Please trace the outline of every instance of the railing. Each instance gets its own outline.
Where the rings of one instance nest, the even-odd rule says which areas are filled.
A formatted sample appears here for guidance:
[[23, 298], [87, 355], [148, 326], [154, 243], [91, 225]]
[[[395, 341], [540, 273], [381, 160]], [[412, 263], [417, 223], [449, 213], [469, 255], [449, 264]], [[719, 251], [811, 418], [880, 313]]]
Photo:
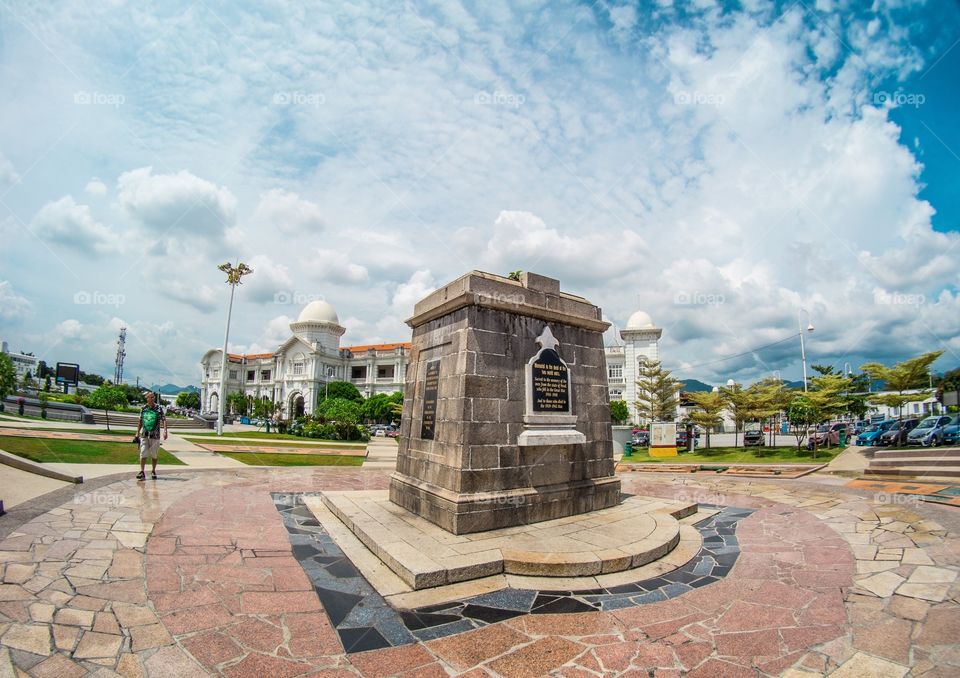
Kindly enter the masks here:
[[389, 377], [377, 377], [376, 379], [376, 383], [393, 383], [396, 381], [395, 377], [391, 376]]
[[624, 377], [608, 377], [608, 383], [611, 384], [621, 384], [621, 385], [625, 383], [625, 381]]

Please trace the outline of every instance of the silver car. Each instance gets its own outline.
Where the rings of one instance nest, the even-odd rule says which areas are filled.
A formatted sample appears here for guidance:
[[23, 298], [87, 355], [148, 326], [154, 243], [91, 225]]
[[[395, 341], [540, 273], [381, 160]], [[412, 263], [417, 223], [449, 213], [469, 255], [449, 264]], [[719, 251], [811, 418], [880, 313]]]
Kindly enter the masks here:
[[912, 430], [907, 435], [907, 445], [935, 446], [943, 443], [944, 428], [950, 424], [952, 420], [950, 416], [938, 415], [940, 416], [931, 416], [924, 419]]

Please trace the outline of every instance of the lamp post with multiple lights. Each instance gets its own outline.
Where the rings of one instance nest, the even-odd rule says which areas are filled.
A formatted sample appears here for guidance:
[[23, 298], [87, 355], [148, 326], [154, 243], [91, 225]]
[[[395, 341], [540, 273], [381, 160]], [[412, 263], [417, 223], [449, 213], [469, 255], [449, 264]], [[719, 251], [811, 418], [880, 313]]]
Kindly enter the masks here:
[[218, 436], [222, 436], [223, 431], [224, 409], [226, 399], [224, 395], [226, 377], [228, 366], [228, 341], [235, 287], [241, 283], [241, 278], [253, 272], [249, 266], [239, 261], [235, 267], [228, 262], [218, 266], [219, 270], [227, 274], [227, 282], [231, 287], [230, 298], [227, 317], [220, 375], [220, 382], [218, 394], [218, 415], [216, 431]]

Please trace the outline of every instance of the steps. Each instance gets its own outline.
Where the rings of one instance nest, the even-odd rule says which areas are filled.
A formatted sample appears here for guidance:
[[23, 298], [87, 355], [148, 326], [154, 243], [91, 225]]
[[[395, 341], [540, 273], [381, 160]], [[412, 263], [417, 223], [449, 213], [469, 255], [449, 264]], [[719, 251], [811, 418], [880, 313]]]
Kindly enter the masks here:
[[953, 478], [960, 477], [960, 448], [929, 447], [927, 448], [892, 449], [877, 449], [864, 472], [865, 477], [889, 476], [900, 477], [934, 477]]
[[[139, 419], [139, 415], [131, 413], [125, 413], [113, 412], [109, 414], [109, 425], [122, 426], [137, 427]], [[195, 419], [181, 419], [170, 417], [166, 418], [168, 429], [194, 429], [207, 428], [206, 423]], [[106, 425], [107, 421], [107, 417], [103, 411], [90, 410], [93, 420], [93, 424]]]

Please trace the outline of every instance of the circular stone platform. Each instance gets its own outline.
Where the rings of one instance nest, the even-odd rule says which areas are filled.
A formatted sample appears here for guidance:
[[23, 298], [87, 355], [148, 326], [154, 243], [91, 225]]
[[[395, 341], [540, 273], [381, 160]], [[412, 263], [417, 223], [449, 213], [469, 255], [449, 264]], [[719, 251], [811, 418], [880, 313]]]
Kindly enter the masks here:
[[320, 501], [377, 557], [413, 589], [423, 589], [492, 576], [500, 573], [546, 577], [577, 577], [619, 572], [643, 566], [668, 554], [680, 541], [680, 520], [697, 512], [697, 504], [630, 495], [617, 506], [589, 513], [519, 526], [477, 533], [454, 535], [391, 502], [386, 492], [376, 491], [324, 492], [319, 497], [303, 499], [309, 508], [316, 508]]

